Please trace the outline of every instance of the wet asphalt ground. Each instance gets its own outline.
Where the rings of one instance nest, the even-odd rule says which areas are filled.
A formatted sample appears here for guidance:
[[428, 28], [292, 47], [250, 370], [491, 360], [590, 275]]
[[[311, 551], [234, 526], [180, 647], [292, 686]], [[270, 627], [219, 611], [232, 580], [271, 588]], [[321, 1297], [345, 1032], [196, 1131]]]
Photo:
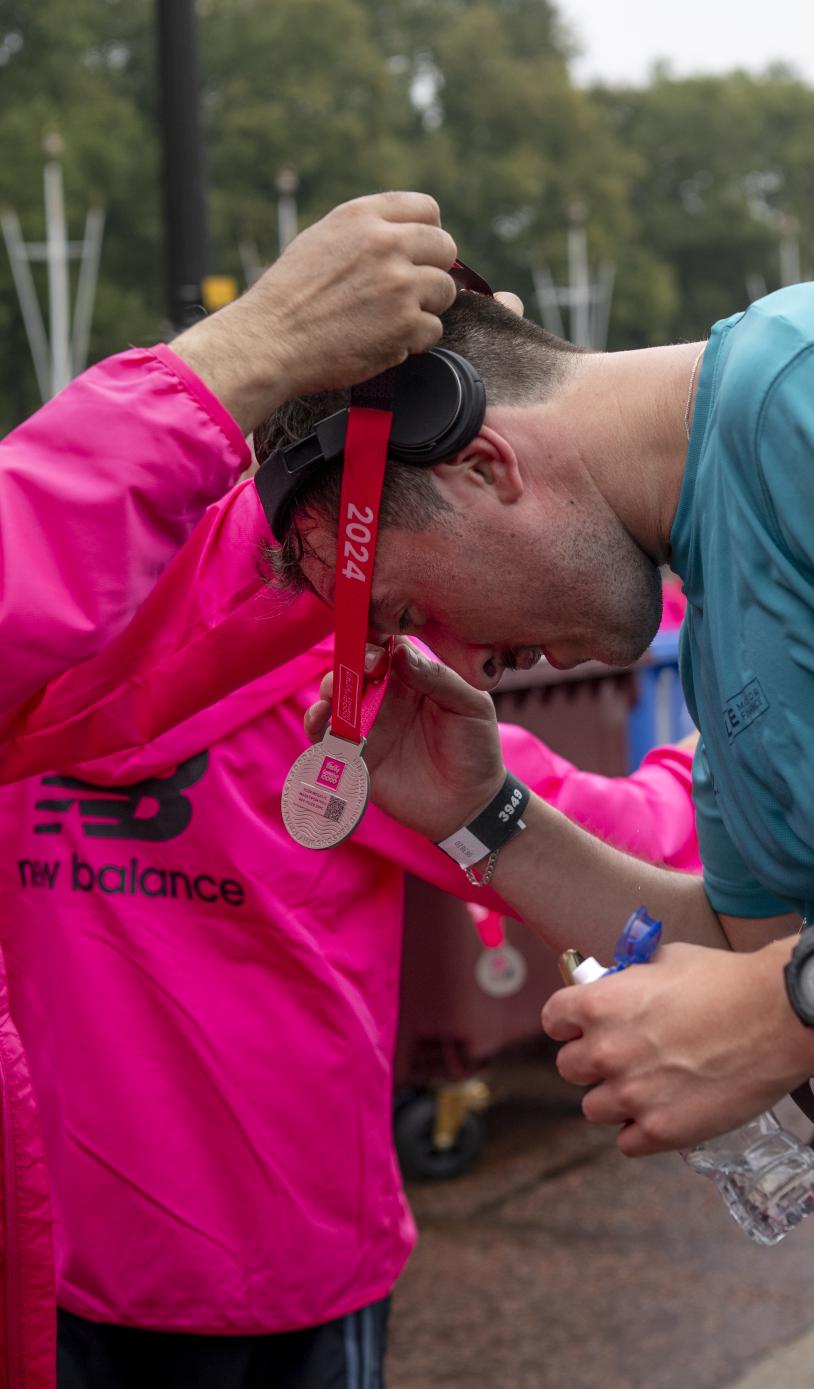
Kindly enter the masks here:
[[[387, 1389], [695, 1389], [803, 1389], [814, 1384], [814, 1217], [772, 1250], [753, 1245], [730, 1219], [714, 1187], [671, 1154], [633, 1163], [617, 1154], [612, 1132], [593, 1128], [580, 1118], [577, 1093], [559, 1081], [546, 1042], [493, 1065], [487, 1072], [494, 1094], [483, 1158], [475, 1171], [449, 1182], [412, 1183], [407, 1187], [422, 1237], [394, 1297]], [[791, 1105], [782, 1115], [807, 1138], [811, 1129]]]

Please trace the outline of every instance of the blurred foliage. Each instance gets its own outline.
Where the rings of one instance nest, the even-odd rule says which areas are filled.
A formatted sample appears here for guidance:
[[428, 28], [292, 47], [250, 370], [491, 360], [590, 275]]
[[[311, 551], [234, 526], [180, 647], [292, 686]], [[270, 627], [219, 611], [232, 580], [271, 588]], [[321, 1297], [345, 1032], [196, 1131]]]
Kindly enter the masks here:
[[200, 5], [205, 91], [204, 98], [213, 229], [221, 268], [237, 270], [236, 250], [241, 240], [254, 243], [265, 262], [276, 256], [276, 179], [281, 170], [291, 168], [299, 175], [298, 206], [301, 225], [313, 220], [347, 198], [390, 186], [412, 186], [416, 178], [410, 140], [412, 111], [408, 94], [392, 74], [360, 0], [274, 0], [210, 0]]
[[[130, 343], [154, 340], [160, 334], [161, 284], [158, 144], [155, 127], [151, 6], [143, 0], [43, 0], [0, 0], [0, 144], [5, 156], [0, 163], [0, 205], [15, 209], [27, 241], [44, 237], [42, 173], [44, 137], [53, 130], [61, 133], [69, 236], [79, 238], [89, 206], [105, 207], [107, 217], [102, 266], [94, 316], [91, 357], [96, 358]], [[40, 403], [4, 245], [0, 245], [0, 431], [8, 428]], [[35, 277], [47, 327], [47, 300], [44, 269], [36, 266]]]
[[591, 94], [608, 127], [622, 144], [636, 150], [640, 164], [627, 192], [638, 243], [649, 248], [671, 270], [677, 299], [666, 323], [659, 329], [649, 321], [645, 302], [638, 324], [615, 322], [615, 335], [629, 345], [704, 337], [711, 323], [748, 303], [747, 283], [754, 277], [754, 288], [776, 289], [780, 283], [779, 246], [784, 235], [799, 239], [802, 278], [813, 275], [814, 158], [810, 134], [814, 120], [814, 92], [781, 68], [757, 78], [739, 72], [726, 77], [701, 77], [677, 81], [657, 69], [648, 88], [636, 90], [598, 90]]
[[[249, 261], [268, 262], [276, 253], [277, 177], [285, 167], [296, 170], [301, 224], [350, 196], [384, 187], [420, 187], [436, 194], [463, 256], [497, 284], [517, 290], [536, 317], [532, 270], [545, 264], [560, 283], [567, 273], [566, 234], [575, 207], [584, 209], [591, 263], [617, 266], [609, 346], [623, 348], [703, 336], [715, 319], [745, 305], [751, 293], [778, 286], [780, 240], [798, 238], [804, 278], [811, 274], [814, 165], [810, 151], [814, 93], [787, 70], [676, 80], [660, 68], [641, 89], [577, 89], [568, 75], [574, 43], [552, 0], [199, 0], [213, 269], [242, 276]], [[105, 206], [107, 220], [90, 358], [162, 335], [162, 257], [153, 0], [0, 0], [0, 142], [0, 204], [15, 207], [28, 240], [43, 237], [42, 141], [51, 129], [62, 133], [69, 234], [78, 238], [89, 205]], [[0, 429], [8, 428], [38, 404], [36, 385], [5, 251], [0, 247]], [[46, 288], [41, 266], [35, 273], [43, 306]]]

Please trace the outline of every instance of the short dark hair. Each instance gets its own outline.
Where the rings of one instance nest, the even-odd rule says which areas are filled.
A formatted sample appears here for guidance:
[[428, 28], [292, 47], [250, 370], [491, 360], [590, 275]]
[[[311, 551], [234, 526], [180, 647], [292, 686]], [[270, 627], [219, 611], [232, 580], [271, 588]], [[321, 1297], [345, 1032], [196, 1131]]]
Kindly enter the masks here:
[[[462, 291], [442, 319], [444, 330], [440, 345], [466, 357], [477, 370], [485, 386], [487, 405], [521, 405], [551, 398], [568, 374], [569, 358], [581, 351], [484, 295]], [[296, 593], [308, 587], [301, 566], [310, 526], [320, 520], [336, 527], [341, 493], [341, 468], [326, 467], [311, 477], [296, 497], [281, 546], [268, 554], [276, 586]], [[456, 513], [437, 488], [431, 469], [416, 468], [390, 458], [384, 478], [379, 525], [418, 531], [439, 520], [452, 524]], [[254, 433], [254, 450], [261, 465], [272, 453], [310, 434], [318, 421], [349, 405], [349, 391], [332, 391], [313, 394], [290, 401], [267, 418]]]

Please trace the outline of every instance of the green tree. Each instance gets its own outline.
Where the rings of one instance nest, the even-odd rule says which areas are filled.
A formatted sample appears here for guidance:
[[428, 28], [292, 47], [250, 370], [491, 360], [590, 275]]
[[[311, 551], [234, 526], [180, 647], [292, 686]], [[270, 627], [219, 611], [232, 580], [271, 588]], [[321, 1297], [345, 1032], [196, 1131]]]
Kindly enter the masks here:
[[294, 169], [299, 179], [298, 199], [301, 224], [310, 222], [340, 202], [363, 193], [414, 184], [415, 172], [409, 141], [410, 103], [377, 42], [365, 7], [356, 0], [279, 0], [271, 6], [264, 0], [209, 0], [201, 6], [205, 83], [205, 107], [211, 199], [221, 265], [237, 268], [237, 243], [251, 237], [265, 260], [272, 260], [278, 251], [275, 215], [278, 174], [284, 169]]
[[653, 319], [663, 329], [675, 305], [671, 272], [648, 247], [639, 243], [629, 192], [643, 168], [640, 156], [621, 142], [605, 109], [572, 83], [568, 66], [573, 46], [551, 0], [395, 0], [386, 6], [367, 0], [382, 43], [414, 102], [413, 141], [420, 184], [439, 197], [446, 223], [458, 240], [462, 255], [480, 265], [495, 281], [520, 293], [532, 315], [536, 313], [532, 271], [545, 263], [560, 282], [566, 274], [566, 232], [574, 204], [586, 208], [590, 259], [617, 263], [616, 315], [628, 320]]
[[744, 307], [762, 279], [769, 291], [779, 285], [778, 247], [784, 226], [798, 229], [803, 256], [802, 274], [811, 273], [814, 191], [814, 165], [811, 158], [810, 134], [814, 117], [814, 92], [781, 68], [758, 78], [744, 74], [676, 80], [657, 68], [649, 85], [644, 89], [598, 90], [592, 95], [621, 142], [637, 156], [638, 168], [629, 193], [640, 244], [651, 248], [674, 275], [677, 291], [674, 310], [657, 333], [647, 311], [637, 320], [616, 324], [618, 344], [634, 346], [646, 341], [703, 337], [713, 321]]
[[[348, 197], [386, 187], [420, 186], [435, 194], [463, 255], [499, 284], [519, 291], [534, 315], [533, 270], [544, 262], [561, 282], [566, 274], [566, 231], [574, 203], [586, 208], [590, 260], [617, 265], [610, 345], [624, 347], [701, 335], [715, 318], [741, 307], [761, 276], [770, 290], [778, 283], [778, 246], [784, 226], [798, 231], [805, 275], [811, 269], [814, 166], [809, 152], [814, 92], [784, 70], [677, 81], [659, 70], [643, 90], [577, 90], [570, 78], [571, 39], [552, 0], [251, 0], [199, 0], [208, 165], [214, 248], [212, 269], [242, 274], [239, 244], [253, 243], [262, 262], [277, 255], [277, 177], [284, 167], [296, 170], [301, 225]], [[105, 206], [107, 222], [90, 358], [156, 338], [162, 330], [162, 239], [155, 73], [154, 0], [0, 0], [0, 137], [5, 157], [0, 170], [0, 204], [16, 207], [27, 239], [42, 239], [42, 140], [54, 128], [62, 134], [69, 231], [78, 236], [89, 204]], [[8, 427], [37, 405], [38, 395], [6, 256], [0, 249], [0, 428]]]
[[[416, 184], [409, 137], [411, 102], [379, 48], [364, 5], [355, 0], [199, 0], [204, 86], [203, 99], [214, 245], [213, 269], [240, 272], [238, 242], [251, 238], [264, 260], [276, 256], [276, 176], [287, 165], [298, 172], [301, 222], [306, 223], [344, 199], [373, 189]], [[87, 207], [96, 202], [107, 209], [107, 223], [91, 345], [91, 360], [131, 343], [156, 340], [162, 330], [162, 244], [154, 39], [154, 0], [19, 0], [0, 0], [0, 81], [3, 85], [0, 138], [8, 155], [0, 169], [0, 203], [16, 207], [27, 240], [43, 238], [42, 174], [44, 134], [56, 128], [63, 136], [66, 200], [71, 235], [79, 235]], [[40, 403], [6, 255], [0, 253], [0, 429], [8, 428]], [[41, 303], [45, 304], [44, 276], [37, 272]]]
[[[74, 0], [67, 6], [56, 0], [0, 0], [0, 81], [4, 97], [0, 111], [0, 143], [6, 155], [0, 166], [0, 204], [16, 208], [27, 241], [44, 237], [42, 177], [44, 135], [54, 130], [61, 134], [69, 236], [79, 237], [89, 205], [105, 207], [107, 219], [91, 346], [92, 359], [121, 348], [126, 342], [154, 341], [160, 329], [159, 195], [157, 173], [157, 143], [150, 82], [143, 79], [152, 66], [151, 37], [152, 5], [146, 0]], [[5, 250], [0, 247], [0, 429], [7, 429], [40, 403]], [[37, 270], [36, 279], [47, 322], [44, 272]]]

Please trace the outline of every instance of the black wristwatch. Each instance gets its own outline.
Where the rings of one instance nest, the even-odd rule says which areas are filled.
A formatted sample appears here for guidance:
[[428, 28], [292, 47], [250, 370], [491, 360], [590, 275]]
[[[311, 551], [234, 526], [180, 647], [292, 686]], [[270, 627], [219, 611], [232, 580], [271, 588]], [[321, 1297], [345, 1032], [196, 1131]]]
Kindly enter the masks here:
[[796, 943], [790, 960], [784, 969], [785, 984], [789, 1000], [794, 1011], [802, 1023], [809, 1027], [814, 1027], [814, 929], [805, 929]]

